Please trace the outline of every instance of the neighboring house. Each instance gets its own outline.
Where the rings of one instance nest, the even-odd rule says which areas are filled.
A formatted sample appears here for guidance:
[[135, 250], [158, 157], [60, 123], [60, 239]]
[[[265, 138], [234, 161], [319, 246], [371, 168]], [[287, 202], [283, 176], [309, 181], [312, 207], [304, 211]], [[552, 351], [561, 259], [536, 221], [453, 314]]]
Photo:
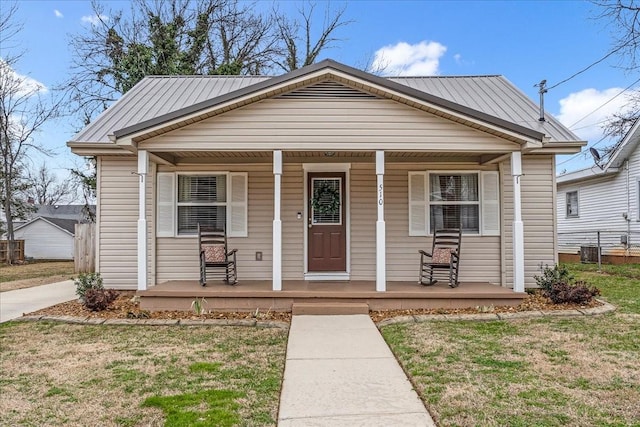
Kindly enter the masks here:
[[[178, 76], [146, 77], [68, 143], [76, 155], [97, 156], [97, 267], [109, 287], [141, 290], [170, 280], [198, 280], [197, 223], [226, 227], [232, 249], [237, 248], [239, 280], [270, 280], [273, 290], [281, 290], [283, 280], [336, 280], [336, 288], [346, 280], [371, 281], [379, 292], [392, 287], [394, 281], [418, 281], [419, 249], [430, 249], [432, 231], [443, 226], [463, 225], [460, 281], [489, 282], [519, 291], [532, 284], [541, 264], [553, 264], [557, 258], [555, 212], [555, 153], [577, 153], [585, 143], [552, 117], [540, 122], [538, 107], [502, 76], [383, 78], [328, 60], [276, 77], [252, 76]], [[319, 209], [318, 196], [324, 196], [336, 210]]]
[[45, 259], [73, 260], [74, 255], [74, 228], [78, 221], [71, 219], [63, 219], [39, 216], [31, 220], [16, 227], [14, 234], [16, 240], [25, 240], [24, 249], [26, 258]]
[[39, 259], [59, 259], [70, 260], [74, 258], [74, 246], [75, 224], [88, 222], [87, 208], [94, 217], [96, 211], [95, 206], [75, 205], [36, 205], [34, 212], [30, 213], [26, 221], [14, 222], [14, 239], [25, 241], [25, 257]]
[[606, 255], [629, 255], [640, 256], [640, 151], [637, 147], [640, 143], [640, 121], [637, 121], [623, 139], [605, 164], [566, 174], [557, 177], [557, 200], [559, 247], [560, 253], [577, 254], [582, 246], [597, 246], [597, 231], [600, 231], [602, 253]]
[[55, 205], [34, 205], [34, 211], [28, 213], [26, 220], [20, 221], [14, 221], [14, 229], [35, 218], [42, 217], [73, 220], [79, 223], [88, 221], [91, 214], [95, 217], [96, 211], [96, 205], [91, 205], [87, 206], [83, 205], [65, 205], [57, 204]]

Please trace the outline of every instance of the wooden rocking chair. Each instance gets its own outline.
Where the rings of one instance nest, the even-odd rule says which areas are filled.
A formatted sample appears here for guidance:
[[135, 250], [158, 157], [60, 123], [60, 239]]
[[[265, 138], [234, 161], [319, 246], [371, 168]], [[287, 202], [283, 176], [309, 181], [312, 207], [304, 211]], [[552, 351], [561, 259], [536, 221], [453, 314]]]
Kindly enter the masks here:
[[420, 264], [419, 284], [427, 286], [432, 285], [437, 282], [434, 277], [434, 273], [438, 271], [448, 270], [449, 276], [449, 286], [453, 288], [459, 285], [458, 277], [460, 257], [461, 229], [441, 229], [434, 232], [432, 249], [431, 254], [419, 249], [421, 255]]
[[237, 283], [236, 255], [237, 249], [229, 251], [227, 247], [227, 237], [225, 231], [217, 229], [202, 227], [198, 223], [198, 242], [200, 262], [200, 282], [201, 286], [206, 286], [208, 274], [219, 276], [227, 285], [233, 285]]

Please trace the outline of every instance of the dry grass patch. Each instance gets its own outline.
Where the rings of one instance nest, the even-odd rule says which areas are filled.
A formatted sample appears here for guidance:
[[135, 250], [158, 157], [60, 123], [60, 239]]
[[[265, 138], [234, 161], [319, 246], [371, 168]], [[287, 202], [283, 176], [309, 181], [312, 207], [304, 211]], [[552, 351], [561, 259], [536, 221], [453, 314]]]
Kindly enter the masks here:
[[286, 332], [281, 330], [233, 327], [186, 327], [86, 326], [35, 322], [0, 325], [0, 388], [3, 397], [0, 401], [0, 425], [50, 425], [155, 426], [192, 421], [183, 425], [275, 425], [286, 343]]
[[384, 327], [383, 333], [414, 383], [439, 425], [527, 426], [532, 425], [559, 426], [640, 425], [640, 411], [637, 404], [640, 399], [640, 320], [612, 315], [597, 318], [545, 319], [504, 322], [435, 322]]
[[60, 262], [37, 262], [21, 265], [12, 265], [0, 264], [0, 292], [24, 288], [61, 281], [68, 280], [74, 275], [74, 265], [73, 261], [64, 261]]

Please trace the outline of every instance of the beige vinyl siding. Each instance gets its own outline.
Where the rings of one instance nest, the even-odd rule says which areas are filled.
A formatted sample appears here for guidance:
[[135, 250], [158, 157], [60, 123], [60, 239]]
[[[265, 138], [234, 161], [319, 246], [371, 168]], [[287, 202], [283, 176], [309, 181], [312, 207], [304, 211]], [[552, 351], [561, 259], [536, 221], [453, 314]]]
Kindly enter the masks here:
[[99, 240], [99, 271], [103, 278], [105, 287], [119, 289], [137, 289], [137, 234], [138, 204], [138, 176], [131, 173], [137, 170], [137, 163], [136, 158], [114, 157], [101, 157], [98, 177], [100, 193], [98, 197], [100, 205], [99, 210], [100, 214], [98, 226]]
[[[430, 251], [433, 239], [429, 236], [408, 236], [408, 171], [437, 171], [448, 170], [461, 171], [467, 169], [471, 171], [488, 170], [495, 170], [495, 166], [482, 168], [457, 165], [415, 164], [396, 163], [386, 165], [384, 178], [385, 186], [385, 209], [387, 252], [387, 280], [418, 281], [419, 257], [418, 250], [422, 249]], [[465, 234], [462, 236], [461, 249], [460, 281], [486, 281], [497, 284], [501, 284], [500, 245], [500, 236], [481, 236]], [[372, 258], [372, 268], [375, 272], [375, 254]], [[375, 198], [371, 209], [375, 210]]]
[[[307, 222], [304, 216], [304, 173], [301, 164], [284, 164], [281, 186], [281, 194], [282, 246], [282, 276], [284, 280], [301, 280], [304, 276], [304, 260], [305, 256], [304, 245], [304, 228]], [[273, 217], [273, 208], [266, 215], [271, 221]], [[303, 215], [301, 219], [297, 218], [298, 211]], [[269, 221], [269, 227], [273, 224]]]
[[[554, 202], [553, 155], [529, 155], [522, 158], [523, 175], [521, 179], [522, 218], [524, 229], [525, 287], [535, 286], [535, 275], [541, 275], [540, 266], [553, 266], [556, 259], [554, 244]], [[504, 186], [503, 223], [505, 245], [504, 249], [506, 282], [508, 287], [513, 287], [513, 236], [512, 232], [513, 212], [513, 179], [511, 175], [511, 167], [509, 162], [504, 162], [502, 174]]]
[[173, 151], [177, 146], [182, 150], [273, 150], [274, 144], [281, 150], [304, 149], [330, 150], [351, 149], [371, 150], [380, 149], [389, 149], [391, 140], [394, 150], [408, 150], [497, 152], [512, 151], [518, 145], [474, 129], [389, 100], [344, 99], [340, 100], [269, 99], [210, 118], [142, 142], [141, 148], [160, 151]]
[[353, 163], [350, 172], [350, 189], [349, 194], [350, 198], [351, 250], [351, 280], [375, 280], [376, 242], [377, 200], [375, 165], [371, 163]]
[[[271, 278], [272, 252], [273, 190], [273, 182], [272, 165], [223, 165], [211, 166], [205, 165], [172, 169], [162, 166], [159, 171], [194, 172], [248, 172], [248, 237], [229, 238], [229, 248], [237, 250], [238, 274], [239, 280], [262, 280]], [[157, 284], [171, 280], [199, 280], [199, 257], [197, 245], [197, 236], [182, 236], [173, 238], [163, 237], [156, 238], [156, 248]], [[255, 254], [258, 250], [263, 253], [262, 261], [255, 261]]]

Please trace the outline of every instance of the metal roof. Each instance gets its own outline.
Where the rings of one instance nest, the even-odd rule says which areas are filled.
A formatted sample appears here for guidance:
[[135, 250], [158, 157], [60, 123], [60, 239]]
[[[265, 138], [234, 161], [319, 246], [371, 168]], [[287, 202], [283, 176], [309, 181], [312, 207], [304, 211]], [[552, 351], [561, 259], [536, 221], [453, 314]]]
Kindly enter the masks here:
[[279, 77], [253, 76], [149, 76], [145, 78], [73, 138], [71, 142], [110, 142], [109, 134], [128, 134], [189, 113], [214, 106], [223, 101], [257, 90], [267, 88], [272, 84], [284, 82], [324, 68], [332, 68], [426, 101], [481, 120], [530, 136], [539, 138], [545, 135], [553, 142], [579, 141], [578, 137], [548, 114], [546, 122], [538, 122], [538, 106], [502, 76], [416, 77], [382, 78], [330, 60], [326, 60]]
[[152, 119], [237, 90], [272, 78], [264, 76], [147, 76], [100, 115], [90, 124], [72, 138], [72, 142], [110, 142], [108, 135], [119, 129]]
[[625, 160], [628, 159], [640, 143], [640, 119], [637, 119], [636, 121], [624, 137], [616, 149], [616, 150], [611, 156], [605, 167], [605, 169], [621, 167]]
[[415, 77], [395, 77], [389, 79], [421, 91], [426, 92], [504, 120], [521, 125], [544, 134], [554, 142], [579, 141], [581, 139], [559, 122], [556, 118], [545, 112], [545, 122], [539, 121], [539, 106], [535, 103], [503, 76], [497, 75], [487, 76], [453, 76]]
[[27, 222], [16, 227], [15, 230], [16, 231], [29, 226], [31, 224], [37, 221], [42, 220], [64, 231], [73, 236], [75, 233], [75, 225], [79, 222], [71, 219], [64, 219], [41, 216], [39, 216]]
[[591, 179], [615, 174], [621, 171], [625, 160], [628, 160], [635, 151], [640, 143], [640, 119], [637, 119], [636, 121], [626, 134], [610, 157], [606, 164], [599, 168], [595, 165], [587, 168], [557, 176], [556, 181], [559, 184], [572, 183], [584, 181]]

